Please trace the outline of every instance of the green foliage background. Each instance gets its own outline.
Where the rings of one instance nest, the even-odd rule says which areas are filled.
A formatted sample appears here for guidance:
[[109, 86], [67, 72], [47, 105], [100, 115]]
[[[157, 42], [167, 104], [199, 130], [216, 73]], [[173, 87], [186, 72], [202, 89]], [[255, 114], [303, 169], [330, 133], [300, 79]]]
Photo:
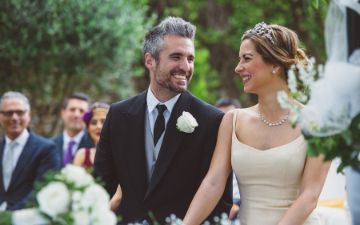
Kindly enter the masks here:
[[231, 97], [239, 99], [244, 107], [254, 104], [254, 97], [243, 93], [241, 80], [233, 73], [238, 60], [238, 50], [242, 34], [257, 23], [262, 21], [284, 25], [296, 31], [309, 55], [316, 57], [318, 62], [325, 62], [323, 29], [327, 3], [323, 0], [313, 1], [309, 0], [281, 1], [259, 0], [189, 0], [179, 1], [157, 0], [32, 0], [3, 0], [0, 5], [0, 94], [10, 90], [22, 91], [31, 99], [33, 119], [32, 126], [35, 131], [46, 136], [51, 136], [59, 132], [61, 126], [59, 118], [59, 113], [62, 100], [71, 93], [81, 91], [91, 96], [93, 100], [112, 102], [127, 98], [147, 88], [149, 79], [142, 63], [141, 45], [143, 36], [149, 28], [167, 16], [179, 16], [190, 21], [197, 26], [195, 71], [190, 90], [203, 100], [213, 103], [220, 97]]

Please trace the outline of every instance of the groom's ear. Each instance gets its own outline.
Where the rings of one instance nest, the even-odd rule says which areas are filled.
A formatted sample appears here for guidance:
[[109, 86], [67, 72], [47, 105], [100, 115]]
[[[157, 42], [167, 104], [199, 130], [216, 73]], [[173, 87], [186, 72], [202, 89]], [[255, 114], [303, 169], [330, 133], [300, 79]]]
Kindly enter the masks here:
[[147, 52], [146, 54], [145, 52], [144, 59], [144, 63], [146, 67], [148, 70], [152, 69], [155, 65], [156, 63], [154, 58], [151, 54]]

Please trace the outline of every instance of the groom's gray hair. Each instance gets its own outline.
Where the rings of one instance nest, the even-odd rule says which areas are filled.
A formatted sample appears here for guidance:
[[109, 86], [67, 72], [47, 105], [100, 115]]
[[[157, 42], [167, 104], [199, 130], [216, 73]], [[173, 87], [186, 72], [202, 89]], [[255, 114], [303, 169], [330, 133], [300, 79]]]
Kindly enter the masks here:
[[148, 31], [145, 37], [143, 44], [143, 55], [148, 52], [157, 60], [159, 59], [159, 54], [163, 47], [164, 39], [164, 35], [174, 35], [183, 37], [191, 39], [193, 42], [195, 35], [196, 27], [192, 24], [179, 17], [168, 17], [159, 24]]

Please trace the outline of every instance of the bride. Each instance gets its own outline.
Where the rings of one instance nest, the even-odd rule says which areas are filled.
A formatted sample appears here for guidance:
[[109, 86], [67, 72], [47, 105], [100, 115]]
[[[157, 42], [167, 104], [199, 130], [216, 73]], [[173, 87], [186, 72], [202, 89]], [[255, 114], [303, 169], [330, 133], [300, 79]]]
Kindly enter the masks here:
[[[233, 169], [239, 182], [241, 201], [239, 218], [242, 225], [298, 225], [302, 224], [311, 225], [319, 224], [318, 218], [313, 211], [317, 204], [330, 164], [330, 162], [324, 163], [322, 157], [311, 158], [306, 155], [307, 145], [299, 127], [294, 128], [288, 123], [289, 111], [281, 108], [276, 98], [277, 92], [283, 90], [289, 92], [287, 84], [287, 71], [293, 64], [306, 64], [308, 60], [305, 54], [298, 46], [299, 42], [297, 35], [291, 29], [278, 25], [268, 25], [262, 22], [258, 24], [243, 35], [239, 53], [239, 62], [234, 71], [241, 77], [244, 84], [244, 91], [258, 95], [258, 104], [249, 108], [237, 109], [226, 114], [220, 126], [217, 143], [210, 167], [189, 208], [183, 222], [185, 225], [200, 224], [213, 209], [223, 193], [227, 178]], [[294, 100], [294, 104], [301, 104]]]

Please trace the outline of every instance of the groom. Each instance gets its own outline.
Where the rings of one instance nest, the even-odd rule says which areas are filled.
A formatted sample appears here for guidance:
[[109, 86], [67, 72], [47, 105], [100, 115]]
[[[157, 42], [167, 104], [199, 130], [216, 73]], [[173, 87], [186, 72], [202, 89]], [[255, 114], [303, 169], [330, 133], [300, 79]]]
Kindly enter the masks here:
[[[173, 214], [180, 218], [184, 216], [189, 205], [208, 169], [216, 141], [218, 128], [224, 113], [220, 111], [190, 94], [187, 90], [188, 85], [193, 75], [195, 57], [194, 52], [194, 44], [195, 26], [180, 18], [168, 17], [148, 32], [145, 37], [143, 49], [144, 63], [150, 74], [150, 84], [147, 90], [132, 98], [112, 105], [110, 109], [103, 127], [95, 159], [94, 175], [101, 177], [108, 192], [113, 195], [119, 183], [122, 189], [123, 197], [117, 211], [123, 218], [123, 223], [134, 222], [145, 222], [152, 223], [154, 219], [164, 225], [165, 218]], [[224, 212], [228, 213], [232, 204], [231, 189], [230, 181], [222, 198], [211, 217], [219, 215]], [[177, 128], [177, 121], [184, 111], [189, 112], [197, 122], [198, 126], [182, 127]], [[191, 125], [185, 120], [179, 120], [186, 125]]]

